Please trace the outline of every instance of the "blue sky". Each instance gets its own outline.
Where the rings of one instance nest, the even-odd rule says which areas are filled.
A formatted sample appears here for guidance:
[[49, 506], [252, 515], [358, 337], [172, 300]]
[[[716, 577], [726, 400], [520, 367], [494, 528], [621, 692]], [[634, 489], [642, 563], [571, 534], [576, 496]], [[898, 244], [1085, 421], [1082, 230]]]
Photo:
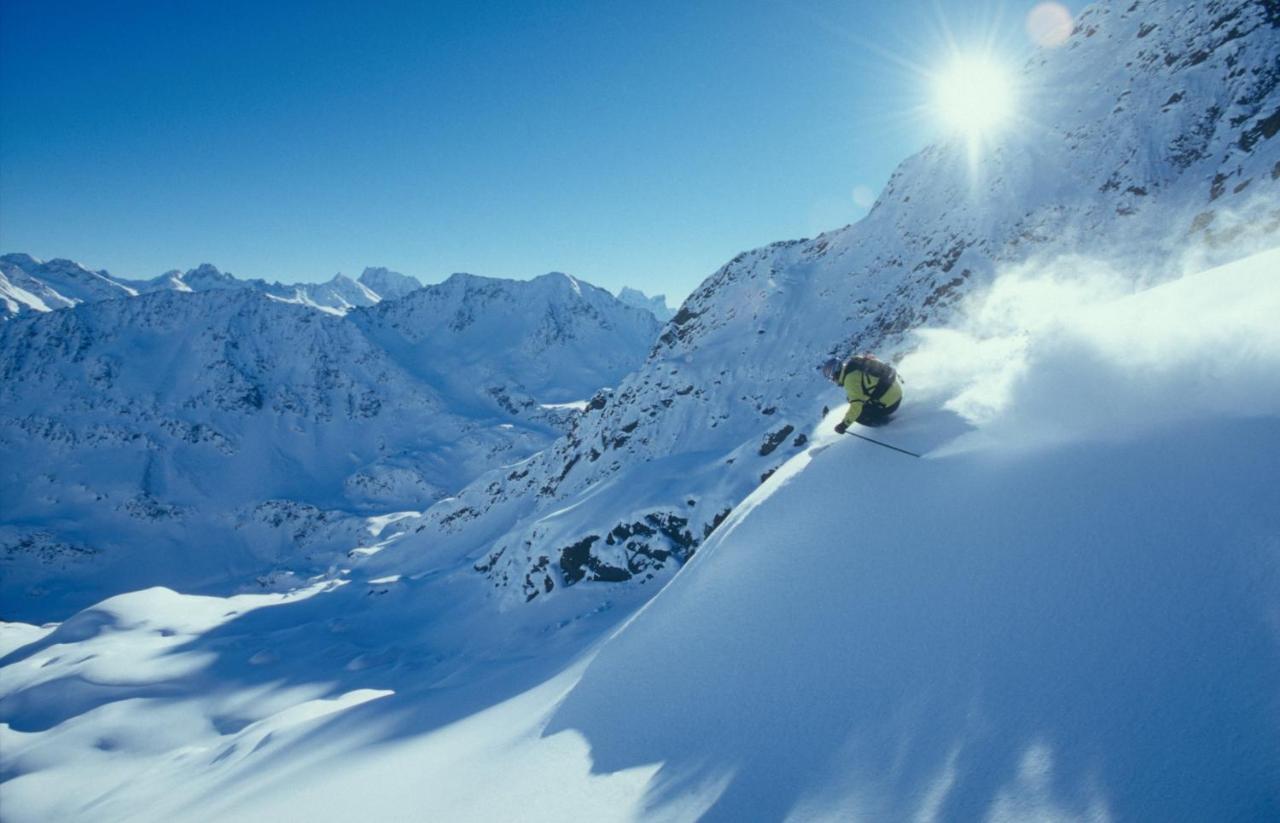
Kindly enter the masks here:
[[919, 73], [944, 63], [948, 37], [963, 49], [994, 41], [1016, 66], [1031, 48], [1022, 23], [1033, 2], [829, 2], [600, 2], [151, 2], [0, 0], [0, 250], [70, 258], [132, 278], [209, 261], [242, 277], [308, 281], [382, 264], [433, 282], [455, 271], [519, 278], [559, 269], [612, 289], [628, 285], [681, 298], [738, 251], [843, 225], [866, 213], [851, 194], [857, 185], [878, 190], [900, 160], [938, 136], [939, 126], [928, 114], [928, 83]]

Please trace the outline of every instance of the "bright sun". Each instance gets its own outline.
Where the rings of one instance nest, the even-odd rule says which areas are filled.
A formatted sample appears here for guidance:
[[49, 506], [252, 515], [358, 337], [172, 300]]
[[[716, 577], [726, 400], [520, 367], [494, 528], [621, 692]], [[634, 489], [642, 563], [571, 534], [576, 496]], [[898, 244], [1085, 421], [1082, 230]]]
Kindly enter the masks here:
[[1010, 74], [996, 62], [987, 57], [961, 56], [934, 79], [934, 105], [944, 124], [950, 129], [961, 132], [973, 138], [996, 130], [1012, 116], [1016, 102], [1014, 86]]

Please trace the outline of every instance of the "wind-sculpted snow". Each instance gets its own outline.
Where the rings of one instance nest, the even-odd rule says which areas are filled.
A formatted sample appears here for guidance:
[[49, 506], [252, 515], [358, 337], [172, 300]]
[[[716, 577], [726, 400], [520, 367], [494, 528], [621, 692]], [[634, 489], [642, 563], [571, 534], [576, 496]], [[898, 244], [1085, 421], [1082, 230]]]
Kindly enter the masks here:
[[[484, 295], [453, 295], [445, 285], [420, 292], [425, 301], [438, 289], [452, 294], [451, 310], [472, 317], [481, 334], [458, 337], [428, 305], [406, 304], [396, 311], [337, 317], [282, 302], [247, 287], [158, 293], [14, 319], [0, 327], [0, 440], [6, 455], [0, 486], [5, 512], [0, 548], [6, 614], [49, 618], [111, 592], [158, 583], [190, 587], [227, 586], [262, 575], [286, 581], [321, 569], [359, 544], [360, 514], [424, 508], [490, 468], [522, 460], [569, 426], [573, 409], [547, 406], [544, 401], [575, 399], [613, 381], [640, 363], [658, 329], [652, 317], [612, 299], [579, 301], [576, 291], [547, 290], [543, 284], [492, 280]], [[547, 320], [543, 325], [512, 325], [508, 306]], [[290, 509], [286, 520], [261, 517], [265, 500]]]
[[[911, 329], [950, 322], [960, 297], [989, 285], [1003, 272], [1017, 270], [1033, 281], [1075, 254], [1106, 260], [1126, 290], [1161, 281], [1277, 243], [1280, 233], [1280, 19], [1272, 4], [1243, 1], [1189, 4], [1151, 1], [1088, 8], [1066, 46], [1037, 55], [1024, 69], [1024, 110], [1015, 127], [996, 138], [973, 163], [962, 137], [935, 145], [902, 163], [866, 219], [810, 240], [778, 243], [737, 256], [695, 291], [666, 326], [643, 368], [593, 402], [570, 434], [517, 469], [490, 474], [427, 513], [420, 544], [425, 552], [440, 534], [475, 533], [476, 568], [516, 602], [553, 595], [559, 586], [662, 579], [691, 554], [728, 510], [806, 443], [804, 433], [824, 406], [841, 400], [813, 369], [826, 356], [870, 349], [899, 357]], [[906, 404], [911, 405], [916, 385], [906, 371]]]

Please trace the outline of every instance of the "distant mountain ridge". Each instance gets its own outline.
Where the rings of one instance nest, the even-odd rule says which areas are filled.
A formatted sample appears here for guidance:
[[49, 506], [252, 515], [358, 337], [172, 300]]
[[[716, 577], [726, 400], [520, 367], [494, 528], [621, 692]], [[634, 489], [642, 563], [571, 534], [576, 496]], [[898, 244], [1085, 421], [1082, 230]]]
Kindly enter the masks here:
[[128, 297], [159, 291], [194, 292], [244, 289], [258, 291], [278, 300], [296, 303], [333, 314], [342, 314], [355, 308], [401, 297], [423, 286], [416, 278], [381, 267], [366, 268], [359, 278], [354, 280], [340, 273], [326, 282], [287, 284], [256, 279], [243, 280], [207, 262], [187, 271], [172, 270], [151, 279], [134, 280], [117, 277], [104, 270], [95, 271], [73, 261], [59, 258], [44, 262], [22, 252], [0, 256], [0, 322], [25, 311], [47, 311], [100, 300]]
[[[254, 290], [284, 302], [296, 303], [334, 314], [344, 314], [353, 309], [399, 298], [424, 287], [418, 278], [383, 267], [367, 267], [356, 280], [339, 272], [325, 282], [284, 284], [258, 278], [241, 279], [206, 262], [186, 271], [175, 269], [149, 279], [130, 279], [117, 277], [104, 270], [92, 270], [65, 257], [44, 261], [23, 252], [0, 255], [0, 323], [24, 311], [48, 311], [88, 302], [134, 296], [159, 291], [194, 292], [243, 289]], [[675, 315], [662, 294], [650, 297], [638, 290], [623, 286], [616, 297], [621, 303], [651, 312], [661, 323]]]

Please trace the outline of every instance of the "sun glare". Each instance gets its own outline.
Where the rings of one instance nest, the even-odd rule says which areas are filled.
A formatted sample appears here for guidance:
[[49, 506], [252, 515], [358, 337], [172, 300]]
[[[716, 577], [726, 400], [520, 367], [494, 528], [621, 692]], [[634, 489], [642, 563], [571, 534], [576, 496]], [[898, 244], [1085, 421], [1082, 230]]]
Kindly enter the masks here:
[[934, 94], [934, 105], [942, 121], [948, 129], [961, 132], [972, 138], [981, 136], [997, 129], [1013, 115], [1016, 101], [1012, 79], [1008, 72], [993, 60], [983, 57], [958, 57], [935, 79]]

